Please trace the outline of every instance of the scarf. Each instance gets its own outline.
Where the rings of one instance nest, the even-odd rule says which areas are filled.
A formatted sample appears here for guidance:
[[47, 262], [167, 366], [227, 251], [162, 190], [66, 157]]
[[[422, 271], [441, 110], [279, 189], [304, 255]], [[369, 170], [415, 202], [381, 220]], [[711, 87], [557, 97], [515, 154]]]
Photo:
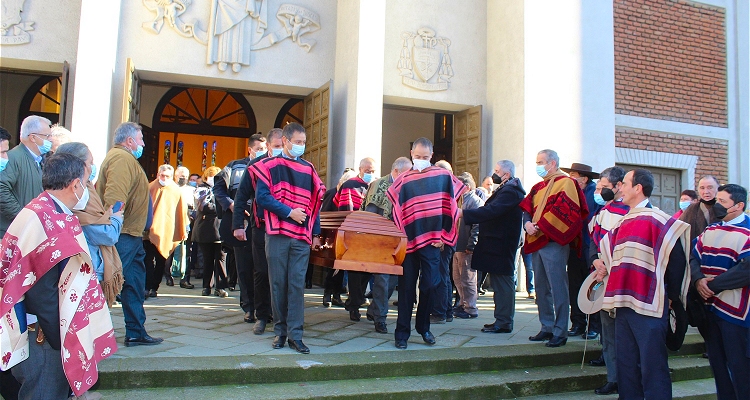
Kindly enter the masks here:
[[59, 262], [67, 258], [67, 263], [59, 279], [59, 308], [62, 366], [69, 384], [76, 396], [88, 390], [98, 380], [97, 363], [113, 354], [117, 349], [110, 313], [92, 267], [84, 235], [76, 217], [58, 212], [51, 197], [44, 191], [19, 213], [3, 238], [0, 250], [0, 296], [3, 300], [0, 304], [0, 369], [7, 370], [28, 358], [29, 348], [25, 309], [23, 305], [24, 295], [38, 279], [55, 267]]
[[[661, 318], [665, 308], [665, 274], [670, 254], [679, 238], [687, 256], [689, 245], [689, 225], [673, 218], [656, 208], [641, 207], [631, 209], [609, 233], [603, 237], [600, 243], [601, 258], [609, 270], [609, 274], [603, 304], [603, 309], [612, 309], [616, 307], [627, 307], [642, 315]], [[690, 267], [686, 266], [680, 289], [680, 301], [685, 305], [690, 279]]]
[[364, 210], [370, 203], [383, 210], [383, 216], [390, 220], [393, 219], [392, 215], [393, 203], [387, 198], [387, 190], [392, 184], [390, 173], [371, 184], [366, 194], [365, 199], [361, 205], [361, 209]]
[[[101, 253], [104, 270], [101, 286], [109, 308], [114, 304], [117, 294], [121, 291], [124, 281], [121, 260], [115, 246], [99, 246]], [[90, 197], [85, 209], [81, 211], [72, 211], [78, 218], [81, 226], [92, 225], [110, 225], [111, 211], [105, 209], [92, 183], [88, 182], [87, 186], [89, 190]]]
[[523, 252], [528, 254], [537, 251], [547, 245], [551, 240], [561, 245], [571, 244], [572, 248], [580, 252], [582, 243], [582, 234], [584, 223], [589, 215], [584, 195], [577, 182], [560, 171], [557, 171], [545, 177], [543, 181], [534, 185], [527, 196], [523, 199], [519, 205], [523, 210], [532, 215], [532, 223], [538, 226], [540, 232], [533, 236], [527, 234]]
[[455, 246], [457, 239], [456, 222], [458, 218], [458, 208], [457, 201], [468, 188], [448, 171], [439, 167], [431, 166], [422, 170], [412, 170], [400, 175], [387, 191], [387, 195], [393, 204], [393, 219], [397, 227], [407, 235], [407, 253], [412, 253], [428, 245], [441, 242], [450, 246]]
[[156, 179], [149, 184], [149, 190], [151, 198], [153, 202], [153, 222], [148, 234], [149, 241], [155, 245], [162, 257], [168, 258], [181, 242], [187, 238], [187, 226], [188, 222], [187, 213], [187, 205], [183, 201], [183, 197], [181, 192], [176, 185], [171, 183], [162, 187]]
[[368, 189], [368, 184], [358, 176], [345, 181], [341, 186], [334, 197], [333, 201], [339, 211], [354, 211], [359, 210], [364, 199], [364, 197]]
[[[742, 260], [750, 256], [750, 219], [746, 215], [744, 219], [739, 225], [714, 224], [708, 227], [696, 240], [692, 250], [692, 255], [701, 261], [701, 272], [707, 277], [713, 277], [718, 276], [734, 267]], [[750, 329], [750, 319], [748, 315], [750, 311], [750, 287], [746, 287], [723, 291], [708, 299], [711, 311], [721, 318], [729, 322]]]
[[252, 174], [251, 179], [260, 180], [267, 185], [272, 196], [281, 203], [292, 208], [303, 208], [308, 217], [304, 224], [299, 224], [290, 218], [284, 218], [264, 209], [266, 233], [270, 235], [282, 234], [297, 240], [302, 240], [310, 244], [312, 243], [312, 231], [316, 216], [320, 211], [320, 207], [325, 188], [312, 164], [301, 158], [294, 160], [280, 156], [263, 159], [248, 166], [248, 172]]

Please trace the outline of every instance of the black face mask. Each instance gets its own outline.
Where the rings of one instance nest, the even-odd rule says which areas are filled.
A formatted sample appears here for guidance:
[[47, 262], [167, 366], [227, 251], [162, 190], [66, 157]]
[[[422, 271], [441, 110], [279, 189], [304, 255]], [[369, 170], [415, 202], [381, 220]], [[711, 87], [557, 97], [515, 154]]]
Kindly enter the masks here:
[[708, 201], [701, 199], [700, 202], [710, 207], [717, 203], [715, 198], [713, 199]]
[[615, 194], [612, 189], [606, 188], [602, 188], [601, 193], [600, 193], [602, 197], [605, 201], [610, 201], [614, 200], [615, 196]]
[[183, 186], [187, 184], [187, 178], [178, 178], [178, 180], [177, 182], [179, 186]]
[[713, 204], [711, 208], [714, 214], [715, 218], [722, 220], [726, 217], [728, 213], [728, 209], [723, 206], [720, 204], [715, 202], [715, 200], [714, 199], [715, 204]]
[[492, 178], [493, 183], [498, 184], [498, 185], [503, 183], [504, 182], [501, 176], [496, 175], [498, 174], [493, 173]]

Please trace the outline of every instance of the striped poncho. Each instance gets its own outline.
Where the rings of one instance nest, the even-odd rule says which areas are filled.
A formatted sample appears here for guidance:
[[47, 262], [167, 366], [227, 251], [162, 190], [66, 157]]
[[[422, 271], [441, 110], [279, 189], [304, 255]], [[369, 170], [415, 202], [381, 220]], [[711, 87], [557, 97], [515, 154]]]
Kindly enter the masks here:
[[[718, 276], [736, 266], [739, 261], [750, 256], [750, 218], [746, 215], [740, 224], [735, 225], [715, 224], [708, 227], [701, 235], [696, 238], [692, 251], [692, 256], [700, 259], [701, 271], [706, 277], [713, 277]], [[725, 290], [708, 299], [711, 311], [726, 321], [745, 327], [750, 327], [750, 319], [748, 315], [750, 311], [750, 287], [746, 287], [729, 290]]]
[[411, 253], [431, 244], [441, 242], [454, 247], [457, 240], [456, 222], [458, 218], [458, 212], [457, 201], [468, 188], [448, 171], [439, 167], [431, 166], [422, 170], [411, 170], [399, 176], [387, 191], [388, 197], [393, 204], [393, 219], [397, 227], [407, 235], [407, 253]]
[[333, 201], [339, 212], [340, 211], [355, 211], [360, 209], [366, 193], [368, 189], [368, 184], [361, 178], [357, 176], [348, 180], [343, 183], [334, 197]]
[[300, 224], [285, 215], [281, 216], [258, 203], [264, 210], [266, 233], [270, 235], [276, 235], [281, 234], [311, 244], [313, 226], [319, 213], [322, 198], [325, 188], [312, 164], [302, 158], [292, 159], [280, 156], [263, 159], [250, 165], [248, 171], [256, 182], [257, 195], [256, 202], [261, 201], [261, 181], [268, 189], [272, 197], [286, 210], [290, 211], [296, 208], [302, 208], [308, 217], [304, 223]]
[[[689, 244], [689, 224], [672, 218], [657, 208], [638, 207], [630, 210], [610, 232], [600, 240], [601, 259], [607, 266], [609, 273], [603, 304], [603, 309], [612, 309], [618, 307], [627, 307], [642, 315], [659, 318], [663, 315], [665, 304], [665, 275], [671, 252], [679, 239], [687, 256]], [[689, 282], [689, 268], [685, 260], [685, 269], [679, 289], [679, 296], [682, 304], [686, 304], [686, 299]]]
[[627, 214], [629, 207], [621, 201], [616, 200], [611, 202], [600, 209], [595, 216], [589, 223], [589, 231], [592, 242], [597, 249], [602, 239], [609, 231], [615, 227], [622, 217]]

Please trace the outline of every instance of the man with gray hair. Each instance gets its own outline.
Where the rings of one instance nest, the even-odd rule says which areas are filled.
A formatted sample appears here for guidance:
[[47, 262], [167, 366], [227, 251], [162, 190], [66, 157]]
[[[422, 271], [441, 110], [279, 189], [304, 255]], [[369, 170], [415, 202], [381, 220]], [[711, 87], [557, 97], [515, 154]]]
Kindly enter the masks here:
[[161, 343], [162, 339], [149, 336], [144, 327], [146, 316], [143, 306], [146, 271], [144, 262], [145, 256], [142, 236], [144, 231], [151, 227], [152, 207], [148, 190], [148, 179], [137, 159], [142, 155], [144, 146], [143, 135], [140, 125], [132, 122], [125, 122], [118, 126], [114, 134], [114, 146], [107, 154], [102, 164], [97, 184], [97, 191], [106, 209], [118, 203], [123, 203], [124, 219], [122, 229], [116, 247], [122, 262], [124, 281], [121, 296], [126, 331], [125, 346], [152, 345]]
[[555, 151], [546, 149], [538, 153], [536, 159], [536, 172], [544, 181], [535, 184], [520, 205], [523, 212], [523, 218], [526, 237], [524, 252], [532, 254], [539, 318], [542, 327], [537, 335], [529, 337], [529, 341], [542, 341], [549, 340], [546, 347], [558, 347], [566, 344], [568, 333], [569, 302], [566, 264], [570, 251], [581, 252], [583, 226], [588, 215], [584, 194], [575, 180], [559, 170], [559, 157]]
[[52, 143], [52, 146], [49, 154], [56, 152], [57, 148], [61, 145], [72, 141], [72, 134], [70, 130], [59, 124], [54, 124], [50, 129], [51, 135], [49, 139]]
[[50, 150], [52, 146], [49, 120], [40, 116], [32, 115], [22, 121], [20, 133], [20, 144], [7, 152], [8, 160], [4, 171], [0, 176], [0, 238], [4, 235], [8, 227], [19, 212], [32, 200], [42, 192], [42, 172], [41, 168], [42, 156]]
[[[376, 213], [392, 221], [392, 209], [393, 205], [387, 197], [387, 190], [391, 186], [398, 176], [408, 171], [412, 168], [412, 161], [405, 157], [398, 157], [392, 165], [391, 172], [387, 175], [380, 178], [370, 184], [361, 206], [361, 210]], [[373, 274], [373, 281], [372, 294], [373, 298], [367, 310], [367, 319], [374, 322], [376, 332], [384, 334], [388, 333], [386, 321], [388, 310], [388, 302], [398, 282], [398, 278], [396, 275], [384, 274]]]

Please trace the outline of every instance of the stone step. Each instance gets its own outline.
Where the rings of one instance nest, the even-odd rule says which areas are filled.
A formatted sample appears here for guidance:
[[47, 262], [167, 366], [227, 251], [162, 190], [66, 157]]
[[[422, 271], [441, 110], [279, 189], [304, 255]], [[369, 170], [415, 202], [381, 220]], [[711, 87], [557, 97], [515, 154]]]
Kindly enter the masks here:
[[[99, 367], [99, 388], [104, 389], [124, 389], [190, 386], [210, 386], [310, 382], [344, 379], [367, 379], [469, 373], [485, 371], [521, 370], [526, 368], [580, 365], [584, 346], [583, 342], [570, 342], [565, 346], [558, 348], [547, 348], [541, 343], [507, 346], [491, 346], [471, 348], [449, 348], [414, 351], [413, 350], [309, 355], [294, 354], [241, 356], [139, 358], [125, 358], [104, 360]], [[697, 335], [689, 335], [678, 355], [682, 356], [703, 353], [702, 339]], [[600, 347], [588, 345], [586, 361], [600, 356]]]
[[[105, 398], [114, 400], [139, 398], [158, 399], [219, 398], [223, 400], [254, 398], [273, 399], [303, 399], [315, 398], [365, 400], [374, 399], [412, 399], [417, 398], [434, 399], [498, 398], [507, 399], [532, 396], [555, 395], [546, 397], [530, 397], [535, 398], [604, 399], [609, 397], [593, 395], [593, 389], [602, 385], [606, 380], [606, 368], [585, 366], [583, 370], [579, 364], [509, 369], [505, 370], [358, 379], [347, 379], [359, 369], [366, 369], [363, 365], [352, 365], [352, 369], [339, 368], [333, 376], [314, 381], [212, 386], [179, 387], [121, 390], [98, 390]], [[697, 356], [678, 356], [670, 358], [670, 367], [673, 371], [675, 398], [696, 399], [711, 393], [712, 379], [708, 361]]]
[[[700, 379], [694, 380], [673, 382], [672, 389], [673, 399], [690, 400], [716, 400], [716, 392], [715, 383], [712, 377], [707, 379]], [[619, 398], [617, 394], [608, 395], [606, 396], [594, 394], [592, 390], [578, 392], [562, 393], [525, 397], [518, 399], [528, 400], [610, 400]]]

